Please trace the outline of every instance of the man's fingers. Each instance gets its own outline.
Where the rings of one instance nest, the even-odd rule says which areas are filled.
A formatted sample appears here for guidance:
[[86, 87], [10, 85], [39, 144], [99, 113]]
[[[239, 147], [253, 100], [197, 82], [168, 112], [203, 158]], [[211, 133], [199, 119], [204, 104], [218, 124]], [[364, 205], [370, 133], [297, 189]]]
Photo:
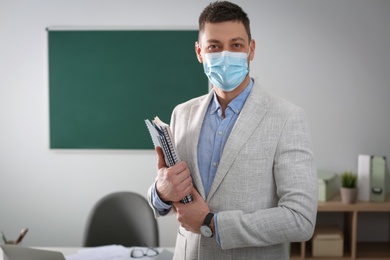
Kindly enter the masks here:
[[164, 155], [161, 147], [157, 146], [156, 145], [155, 149], [157, 153], [158, 158], [158, 162], [157, 165], [158, 169], [160, 169], [168, 166], [166, 164], [165, 162]]

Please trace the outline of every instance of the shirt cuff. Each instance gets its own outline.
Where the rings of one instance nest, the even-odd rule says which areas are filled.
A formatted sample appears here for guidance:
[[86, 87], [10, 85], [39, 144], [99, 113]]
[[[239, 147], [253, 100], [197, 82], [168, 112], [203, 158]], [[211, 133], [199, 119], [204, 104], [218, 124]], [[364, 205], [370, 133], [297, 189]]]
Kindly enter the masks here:
[[222, 245], [220, 243], [220, 239], [218, 231], [217, 218], [217, 213], [214, 213], [214, 225], [215, 235], [216, 241], [218, 245]]
[[154, 207], [159, 213], [161, 216], [168, 214], [172, 207], [172, 203], [166, 203], [163, 201], [161, 199], [158, 195], [156, 189], [156, 183], [155, 183], [152, 188], [151, 193], [152, 204]]

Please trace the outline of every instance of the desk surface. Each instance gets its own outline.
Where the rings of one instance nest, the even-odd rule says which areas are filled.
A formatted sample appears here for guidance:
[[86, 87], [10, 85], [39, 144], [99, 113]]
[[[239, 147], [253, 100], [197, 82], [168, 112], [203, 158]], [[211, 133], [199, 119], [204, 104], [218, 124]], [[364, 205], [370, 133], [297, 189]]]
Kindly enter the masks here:
[[[78, 252], [83, 247], [32, 247], [32, 248], [45, 250], [61, 252], [66, 258], [66, 256], [74, 254]], [[0, 248], [0, 260], [2, 260], [4, 259], [2, 250]], [[166, 247], [168, 248], [164, 248], [164, 249], [174, 252], [174, 248], [172, 247]]]
[[33, 248], [52, 251], [57, 251], [63, 253], [64, 255], [65, 256], [77, 253], [81, 248], [82, 247], [33, 247]]
[[[74, 254], [78, 252], [83, 247], [34, 247], [34, 248], [38, 249], [54, 251], [58, 251], [64, 254], [65, 256], [68, 255]], [[174, 252], [174, 247], [165, 247], [163, 248], [172, 252]]]

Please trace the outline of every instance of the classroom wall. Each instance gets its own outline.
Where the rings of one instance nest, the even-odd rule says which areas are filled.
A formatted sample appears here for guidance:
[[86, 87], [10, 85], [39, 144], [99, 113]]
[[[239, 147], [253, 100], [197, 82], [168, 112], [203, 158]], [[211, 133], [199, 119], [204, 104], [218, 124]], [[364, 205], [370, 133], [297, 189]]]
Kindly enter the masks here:
[[[15, 238], [23, 227], [31, 228], [23, 244], [31, 246], [80, 246], [87, 216], [94, 203], [103, 196], [113, 191], [130, 190], [145, 195], [155, 176], [156, 157], [153, 150], [49, 150], [49, 121], [47, 35], [45, 28], [50, 26], [115, 27], [144, 28], [197, 28], [198, 15], [210, 1], [201, 0], [193, 1], [154, 0], [142, 1], [118, 0], [0, 0], [0, 228], [10, 238]], [[390, 156], [390, 85], [390, 2], [385, 0], [339, 0], [315, 1], [310, 0], [276, 1], [261, 0], [253, 1], [236, 0], [250, 15], [253, 37], [256, 41], [256, 55], [251, 67], [251, 75], [269, 92], [287, 99], [303, 107], [307, 112], [312, 131], [316, 161], [319, 169], [340, 172], [344, 170], [357, 171], [357, 155], [363, 153]], [[174, 217], [159, 218], [161, 246], [174, 246], [177, 225]], [[169, 42], [161, 42], [161, 49], [169, 48]]]

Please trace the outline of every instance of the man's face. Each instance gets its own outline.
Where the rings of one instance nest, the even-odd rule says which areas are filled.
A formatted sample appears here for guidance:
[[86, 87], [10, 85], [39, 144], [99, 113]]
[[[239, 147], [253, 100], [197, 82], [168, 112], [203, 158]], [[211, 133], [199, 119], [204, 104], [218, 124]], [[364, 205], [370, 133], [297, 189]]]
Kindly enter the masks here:
[[226, 21], [228, 22], [214, 23], [206, 23], [204, 29], [201, 33], [199, 37], [199, 41], [195, 45], [195, 49], [199, 62], [203, 63], [202, 55], [206, 53], [221, 52], [226, 50], [232, 52], [240, 52], [249, 53], [248, 59], [252, 61], [254, 54], [254, 40], [250, 45], [249, 42], [248, 35], [246, 32], [244, 25], [240, 22]]

